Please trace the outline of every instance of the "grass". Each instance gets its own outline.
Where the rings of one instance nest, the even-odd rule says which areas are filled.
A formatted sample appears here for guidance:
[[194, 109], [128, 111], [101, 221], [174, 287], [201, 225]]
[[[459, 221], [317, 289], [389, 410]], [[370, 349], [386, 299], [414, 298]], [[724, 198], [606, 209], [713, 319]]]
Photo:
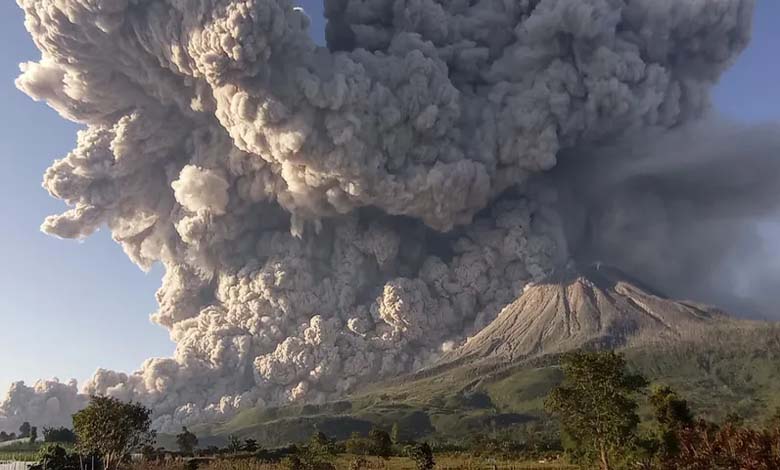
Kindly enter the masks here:
[[[5, 461], [28, 462], [36, 462], [41, 448], [48, 444], [43, 442], [30, 443], [27, 439], [4, 443], [0, 450], [0, 462]], [[56, 444], [67, 448], [65, 449], [70, 449], [72, 445], [70, 444]]]
[[29, 440], [18, 440], [16, 441], [8, 442], [0, 448], [0, 461], [7, 461], [30, 462], [35, 461], [42, 445], [39, 443], [30, 444]]

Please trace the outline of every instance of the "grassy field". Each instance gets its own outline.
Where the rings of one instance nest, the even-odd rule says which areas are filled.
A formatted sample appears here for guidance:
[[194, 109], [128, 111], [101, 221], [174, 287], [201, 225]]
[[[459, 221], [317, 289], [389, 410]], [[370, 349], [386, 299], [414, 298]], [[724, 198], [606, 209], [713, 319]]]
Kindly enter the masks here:
[[[0, 445], [0, 461], [35, 462], [37, 458], [40, 449], [46, 444], [39, 442], [32, 444], [27, 439], [3, 443], [5, 445]], [[68, 444], [63, 446], [67, 448]]]

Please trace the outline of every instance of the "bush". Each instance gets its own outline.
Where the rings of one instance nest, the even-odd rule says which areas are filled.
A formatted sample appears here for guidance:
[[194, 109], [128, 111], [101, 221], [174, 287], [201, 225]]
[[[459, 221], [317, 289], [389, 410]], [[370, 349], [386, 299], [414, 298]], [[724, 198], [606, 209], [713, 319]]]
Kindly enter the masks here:
[[418, 443], [408, 446], [406, 450], [407, 456], [411, 458], [414, 461], [416, 470], [431, 470], [434, 468], [435, 464], [432, 451], [430, 447], [427, 443]]
[[370, 439], [361, 437], [358, 433], [353, 433], [351, 437], [345, 442], [345, 448], [346, 452], [350, 454], [364, 456], [371, 455], [371, 449], [372, 445]]
[[45, 445], [39, 452], [37, 464], [31, 467], [31, 470], [79, 470], [80, 466], [79, 456], [77, 454], [69, 453], [66, 449], [59, 445]]
[[369, 434], [370, 448], [372, 455], [378, 456], [384, 458], [388, 458], [392, 455], [393, 449], [393, 444], [389, 434], [383, 430], [377, 429], [372, 429]]
[[44, 441], [48, 443], [75, 443], [76, 439], [75, 433], [71, 430], [67, 428], [63, 427], [57, 428], [46, 428], [46, 426], [43, 430]]

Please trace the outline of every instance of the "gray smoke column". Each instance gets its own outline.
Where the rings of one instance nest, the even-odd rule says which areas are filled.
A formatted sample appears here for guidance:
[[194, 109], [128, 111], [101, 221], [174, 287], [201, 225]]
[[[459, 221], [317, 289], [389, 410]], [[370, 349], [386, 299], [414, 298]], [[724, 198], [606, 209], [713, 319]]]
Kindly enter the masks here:
[[714, 303], [736, 314], [779, 318], [772, 286], [780, 286], [780, 267], [775, 254], [758, 233], [758, 222], [780, 218], [780, 123], [752, 127], [710, 119], [671, 130], [654, 129], [626, 135], [609, 146], [565, 152], [558, 167], [544, 178], [544, 184], [557, 187], [560, 197], [558, 206], [566, 227], [571, 255], [585, 262], [599, 261], [624, 268], [671, 297]]
[[[44, 186], [71, 209], [44, 221], [43, 231], [64, 238], [85, 238], [104, 225], [141, 269], [160, 261], [167, 268], [153, 320], [168, 328], [178, 347], [173, 358], [150, 359], [133, 375], [99, 370], [85, 391], [141, 401], [155, 410], [157, 427], [164, 430], [195, 421], [227, 417], [246, 407], [297, 400], [325, 401], [371, 379], [416, 369], [485, 325], [530, 282], [543, 278], [568, 257], [563, 225], [548, 191], [530, 190], [529, 179], [556, 166], [561, 151], [598, 145], [642, 128], [671, 129], [706, 112], [709, 88], [749, 40], [753, 0], [660, 1], [656, 0], [326, 0], [329, 48], [317, 47], [309, 37], [307, 16], [288, 0], [17, 0], [26, 13], [26, 25], [42, 54], [40, 62], [23, 64], [17, 86], [34, 99], [44, 101], [66, 118], [84, 124], [76, 148], [47, 171]], [[27, 413], [14, 392], [0, 408], [0, 427], [11, 426]]]

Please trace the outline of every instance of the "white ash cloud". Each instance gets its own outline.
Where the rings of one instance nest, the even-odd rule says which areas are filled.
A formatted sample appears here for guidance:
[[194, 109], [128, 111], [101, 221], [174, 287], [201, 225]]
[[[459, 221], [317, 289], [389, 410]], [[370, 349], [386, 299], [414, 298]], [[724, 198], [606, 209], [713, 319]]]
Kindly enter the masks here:
[[56, 379], [49, 380], [40, 380], [31, 387], [19, 382], [12, 384], [0, 406], [0, 429], [11, 432], [17, 432], [22, 423], [28, 422], [35, 426], [41, 426], [45, 425], [53, 427], [71, 426], [71, 415], [82, 409], [87, 404], [87, 397], [79, 392], [75, 379], [65, 384]]
[[[308, 36], [308, 17], [287, 0], [16, 0], [25, 11], [27, 27], [43, 56], [38, 63], [23, 64], [18, 88], [55, 108], [63, 117], [84, 124], [76, 149], [49, 169], [43, 185], [72, 208], [45, 221], [43, 231], [66, 238], [83, 238], [106, 225], [131, 259], [144, 269], [159, 261], [167, 268], [153, 320], [168, 328], [178, 347], [173, 358], [151, 359], [132, 375], [99, 370], [85, 390], [141, 401], [154, 409], [161, 430], [195, 421], [229, 416], [244, 407], [303, 399], [317, 401], [344, 393], [359, 382], [418, 368], [488, 322], [530, 282], [543, 278], [568, 256], [560, 219], [543, 193], [528, 189], [528, 179], [555, 166], [560, 151], [603, 142], [640, 127], [671, 128], [706, 112], [709, 88], [749, 40], [753, 0], [660, 1], [656, 0], [452, 0], [326, 0], [329, 48], [317, 47]], [[13, 398], [0, 405], [0, 416], [20, 416], [20, 405]]]

